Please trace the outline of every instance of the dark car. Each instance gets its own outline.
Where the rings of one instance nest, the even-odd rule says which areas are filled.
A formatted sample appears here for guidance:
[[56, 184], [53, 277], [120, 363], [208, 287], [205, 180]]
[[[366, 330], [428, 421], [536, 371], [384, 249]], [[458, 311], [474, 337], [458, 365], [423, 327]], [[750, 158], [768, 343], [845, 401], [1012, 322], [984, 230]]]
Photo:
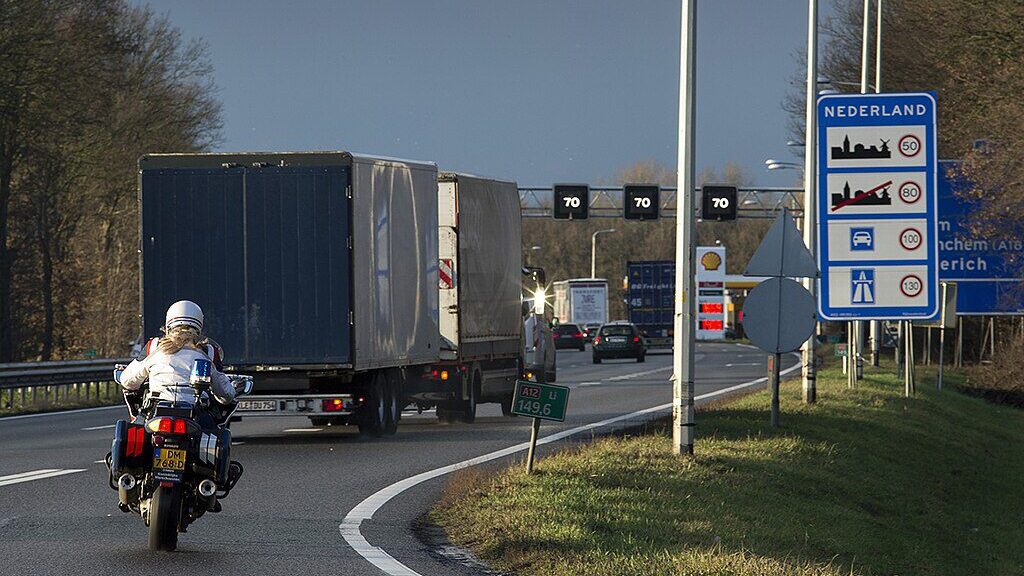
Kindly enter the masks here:
[[576, 324], [569, 323], [567, 324], [560, 324], [553, 329], [554, 340], [556, 349], [573, 348], [584, 351], [586, 347], [586, 339], [584, 334], [580, 327]]
[[598, 365], [603, 359], [620, 358], [635, 358], [637, 362], [645, 362], [646, 345], [639, 329], [633, 324], [626, 322], [615, 322], [603, 325], [593, 340], [593, 362]]
[[588, 323], [584, 325], [583, 330], [586, 339], [588, 343], [593, 341], [593, 339], [597, 334], [601, 326], [601, 323]]

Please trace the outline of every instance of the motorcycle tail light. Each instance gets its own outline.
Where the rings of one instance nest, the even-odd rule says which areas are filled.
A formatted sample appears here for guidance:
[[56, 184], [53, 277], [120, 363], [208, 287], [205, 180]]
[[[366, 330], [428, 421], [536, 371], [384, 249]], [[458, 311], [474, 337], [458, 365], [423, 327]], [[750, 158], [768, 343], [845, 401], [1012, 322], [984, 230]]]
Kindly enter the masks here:
[[638, 343], [640, 342], [640, 338], [636, 336], [634, 336], [633, 341], [634, 343]]
[[185, 420], [173, 420], [173, 433], [182, 435], [187, 433], [187, 428]]

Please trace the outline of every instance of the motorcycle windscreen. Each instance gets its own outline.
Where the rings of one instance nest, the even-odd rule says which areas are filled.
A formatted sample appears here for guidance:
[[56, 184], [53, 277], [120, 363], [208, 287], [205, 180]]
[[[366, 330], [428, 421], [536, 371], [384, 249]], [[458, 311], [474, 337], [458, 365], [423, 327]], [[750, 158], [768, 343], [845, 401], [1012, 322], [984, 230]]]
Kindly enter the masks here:
[[197, 301], [205, 312], [205, 332], [223, 346], [227, 365], [273, 364], [278, 365], [341, 364], [350, 362], [349, 204], [346, 194], [350, 171], [347, 166], [301, 167], [258, 167], [149, 169], [142, 172], [142, 275], [144, 327], [147, 337], [158, 336], [167, 306], [180, 299]]

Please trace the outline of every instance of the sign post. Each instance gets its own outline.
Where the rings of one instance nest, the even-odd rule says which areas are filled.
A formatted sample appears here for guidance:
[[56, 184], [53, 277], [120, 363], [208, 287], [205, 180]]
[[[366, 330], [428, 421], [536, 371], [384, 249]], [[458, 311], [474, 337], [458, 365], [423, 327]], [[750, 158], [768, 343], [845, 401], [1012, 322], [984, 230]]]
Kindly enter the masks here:
[[[821, 275], [818, 307], [820, 316], [828, 321], [931, 319], [939, 312], [936, 126], [936, 106], [934, 97], [927, 93], [902, 94], [860, 94], [826, 95], [818, 99], [818, 253]], [[851, 340], [850, 372], [856, 372], [856, 334]], [[913, 368], [903, 370], [905, 379], [913, 378]], [[906, 390], [913, 392], [912, 382], [906, 382]], [[908, 326], [905, 338], [912, 334]], [[857, 374], [851, 374], [851, 385]]]
[[547, 420], [560, 422], [564, 421], [568, 403], [569, 388], [551, 384], [519, 380], [516, 384], [513, 400], [512, 413], [521, 416], [532, 417], [531, 437], [527, 460], [527, 473], [533, 473], [535, 454], [541, 420]]

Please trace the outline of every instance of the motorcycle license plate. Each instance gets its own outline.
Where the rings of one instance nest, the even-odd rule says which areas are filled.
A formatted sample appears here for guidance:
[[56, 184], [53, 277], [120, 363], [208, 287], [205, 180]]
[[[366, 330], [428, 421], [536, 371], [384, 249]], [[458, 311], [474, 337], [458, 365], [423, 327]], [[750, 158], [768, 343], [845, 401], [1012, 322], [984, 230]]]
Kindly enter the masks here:
[[157, 470], [161, 470], [180, 471], [184, 470], [186, 461], [186, 450], [180, 449], [154, 448], [153, 453], [153, 468]]

